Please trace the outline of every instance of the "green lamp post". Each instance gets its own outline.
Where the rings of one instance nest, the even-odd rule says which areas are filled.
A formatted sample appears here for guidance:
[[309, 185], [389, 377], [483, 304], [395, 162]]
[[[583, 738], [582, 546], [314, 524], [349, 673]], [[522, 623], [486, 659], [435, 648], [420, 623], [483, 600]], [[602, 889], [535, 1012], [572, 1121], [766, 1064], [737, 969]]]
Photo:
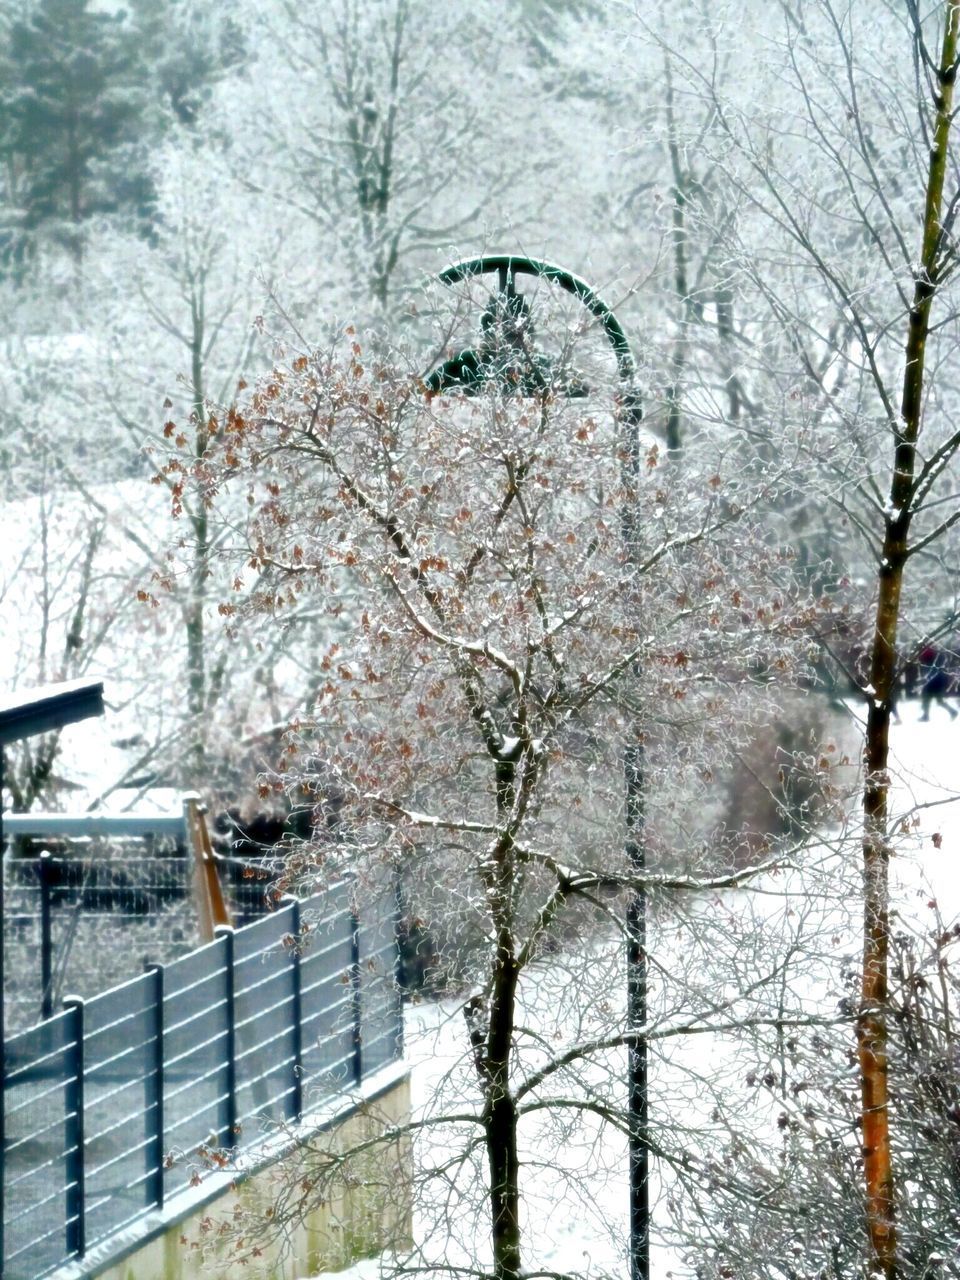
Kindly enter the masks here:
[[[458, 261], [445, 268], [436, 278], [449, 287], [470, 278], [497, 275], [497, 286], [481, 316], [481, 336], [478, 345], [463, 349], [435, 367], [424, 380], [428, 396], [453, 391], [475, 396], [492, 383], [503, 393], [530, 397], [547, 391], [573, 399], [589, 395], [589, 386], [576, 374], [555, 370], [548, 358], [536, 350], [534, 324], [530, 303], [516, 288], [517, 276], [528, 276], [553, 284], [573, 296], [599, 323], [615, 357], [620, 384], [619, 413], [621, 470], [627, 492], [633, 492], [639, 470], [639, 425], [643, 412], [636, 384], [636, 362], [623, 328], [612, 310], [586, 281], [558, 265], [515, 254], [488, 254]], [[630, 1280], [648, 1280], [650, 1219], [649, 1190], [647, 1053], [646, 1040], [639, 1038], [628, 1050]], [[625, 924], [627, 951], [627, 1026], [635, 1031], [645, 1026], [647, 1014], [646, 901], [642, 886], [630, 895]], [[632, 871], [641, 877], [645, 868], [644, 751], [640, 735], [623, 750], [625, 797], [625, 852]], [[620, 515], [626, 556], [631, 556], [637, 525], [636, 502], [628, 502]]]

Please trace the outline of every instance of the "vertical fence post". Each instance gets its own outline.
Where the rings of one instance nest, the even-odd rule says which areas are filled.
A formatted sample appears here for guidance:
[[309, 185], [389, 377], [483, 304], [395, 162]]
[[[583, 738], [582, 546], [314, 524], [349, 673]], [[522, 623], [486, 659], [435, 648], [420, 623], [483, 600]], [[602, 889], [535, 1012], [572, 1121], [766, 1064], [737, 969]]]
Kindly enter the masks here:
[[355, 907], [351, 905], [350, 914], [351, 936], [351, 964], [350, 971], [352, 995], [352, 1044], [353, 1074], [354, 1082], [357, 1086], [362, 1082], [363, 1072], [362, 1021], [360, 934], [360, 921]]
[[41, 1018], [45, 1020], [52, 1017], [53, 1009], [52, 982], [52, 903], [51, 899], [52, 879], [52, 854], [45, 850], [40, 853], [39, 864], [40, 899], [41, 959]]
[[235, 950], [234, 929], [230, 926], [220, 925], [215, 930], [216, 939], [223, 941], [225, 974], [225, 1020], [226, 1042], [225, 1050], [226, 1088], [221, 1129], [221, 1143], [225, 1148], [236, 1145], [238, 1112], [237, 1107], [236, 1001]]
[[[149, 1067], [145, 1064], [144, 1080], [145, 1158], [145, 1199], [148, 1207], [162, 1208], [164, 1203], [164, 999], [164, 969], [162, 964], [149, 964], [145, 966], [146, 975], [152, 978], [150, 1002], [147, 1007], [153, 1049], [152, 1062]], [[153, 1116], [152, 1126], [148, 1117]]]
[[292, 993], [291, 1010], [293, 1046], [292, 1063], [292, 1076], [289, 1107], [290, 1117], [299, 1122], [303, 1116], [303, 1079], [302, 973], [301, 964], [302, 928], [300, 902], [295, 896], [290, 901], [292, 943], [290, 948]]
[[65, 1088], [65, 1142], [66, 1248], [68, 1253], [82, 1256], [85, 1252], [85, 1217], [84, 1034], [84, 1000], [75, 996], [67, 996], [63, 1002], [64, 1009], [71, 1013], [72, 1044], [68, 1046], [67, 1077]]

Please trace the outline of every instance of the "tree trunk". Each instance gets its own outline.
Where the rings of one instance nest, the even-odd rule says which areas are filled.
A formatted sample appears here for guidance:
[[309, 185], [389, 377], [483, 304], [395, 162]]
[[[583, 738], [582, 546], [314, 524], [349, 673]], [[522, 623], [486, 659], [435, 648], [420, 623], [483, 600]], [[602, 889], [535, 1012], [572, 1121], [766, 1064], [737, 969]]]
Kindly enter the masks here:
[[519, 1209], [519, 1162], [517, 1148], [518, 1115], [515, 1100], [510, 1090], [509, 1071], [518, 973], [512, 955], [499, 961], [494, 979], [487, 1064], [488, 1072], [487, 1097], [484, 1110], [485, 1138], [490, 1178], [490, 1200], [494, 1269], [495, 1280], [518, 1280], [521, 1263]]
[[83, 256], [83, 234], [82, 230], [83, 212], [82, 196], [84, 176], [84, 166], [79, 143], [79, 126], [76, 107], [70, 102], [67, 119], [67, 175], [69, 206], [69, 219], [71, 227], [69, 247], [75, 266], [79, 266]]
[[[486, 886], [498, 941], [491, 981], [488, 1034], [482, 1068], [485, 1140], [488, 1163], [492, 1243], [495, 1280], [518, 1280], [521, 1264], [520, 1202], [517, 1105], [510, 1087], [510, 1065], [512, 1056], [519, 971], [513, 928], [513, 896], [516, 870], [510, 842], [500, 840]], [[501, 821], [509, 813], [515, 798], [516, 767], [513, 761], [497, 760], [495, 764], [497, 814]]]
[[682, 406], [683, 386], [688, 354], [688, 332], [691, 316], [687, 261], [686, 195], [687, 177], [682, 164], [674, 116], [671, 66], [669, 56], [665, 63], [665, 100], [668, 141], [667, 145], [673, 179], [672, 242], [674, 261], [674, 287], [678, 303], [677, 316], [678, 329], [671, 358], [671, 380], [666, 392], [667, 407], [666, 441], [668, 452], [678, 453], [682, 445], [683, 410]]
[[887, 1045], [889, 920], [889, 734], [897, 655], [896, 644], [904, 570], [909, 556], [908, 537], [911, 519], [918, 440], [921, 428], [925, 347], [943, 250], [940, 219], [948, 150], [960, 9], [947, 0], [936, 106], [936, 124], [928, 171], [921, 261], [917, 269], [906, 344], [900, 420], [895, 429], [894, 464], [879, 576], [875, 627], [870, 656], [871, 689], [864, 750], [863, 837], [864, 905], [862, 988], [857, 1030], [862, 1097], [862, 1133], [867, 1223], [873, 1269], [889, 1280], [895, 1280], [899, 1269], [895, 1221], [894, 1180], [890, 1149]]

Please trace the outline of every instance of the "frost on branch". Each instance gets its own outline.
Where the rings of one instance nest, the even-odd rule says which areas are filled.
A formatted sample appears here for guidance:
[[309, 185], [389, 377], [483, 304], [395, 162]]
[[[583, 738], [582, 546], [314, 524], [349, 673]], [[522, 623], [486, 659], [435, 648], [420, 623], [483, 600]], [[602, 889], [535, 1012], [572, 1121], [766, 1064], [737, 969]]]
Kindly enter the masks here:
[[[706, 430], [681, 472], [619, 415], [615, 372], [575, 402], [551, 392], [515, 397], [492, 384], [480, 395], [427, 398], [417, 375], [348, 334], [332, 348], [282, 361], [236, 403], [218, 412], [197, 484], [231, 509], [230, 571], [248, 585], [230, 626], [273, 626], [308, 606], [329, 618], [328, 636], [310, 655], [312, 701], [289, 729], [276, 777], [312, 833], [280, 869], [282, 887], [355, 872], [360, 894], [369, 881], [398, 874], [411, 963], [420, 981], [473, 990], [464, 1036], [489, 1160], [506, 1159], [536, 1036], [520, 1027], [518, 999], [537, 963], [578, 934], [622, 928], [624, 898], [639, 882], [624, 848], [624, 746], [642, 746], [649, 886], [652, 898], [741, 884], [744, 860], [775, 866], [779, 850], [723, 827], [713, 785], [784, 690], [800, 680], [819, 603], [789, 589], [789, 553], [762, 534], [778, 480], [773, 468], [754, 469]], [[622, 1008], [600, 999], [588, 1041], [568, 1058], [572, 1083], [581, 1058], [601, 1058], [626, 1044]], [[719, 988], [682, 990], [675, 1018], [742, 1014], [739, 997]], [[510, 1220], [510, 1178], [489, 1188], [494, 1222]], [[724, 922], [728, 937], [710, 943], [717, 955], [741, 936]], [[555, 1071], [526, 1082], [531, 1096]], [[615, 1124], [616, 1104], [605, 1094], [604, 1111]], [[752, 988], [744, 1010], [763, 1006]]]
[[[330, 349], [289, 358], [212, 420], [210, 449], [197, 483], [241, 498], [230, 535], [238, 572], [257, 576], [239, 614], [267, 613], [278, 622], [306, 601], [330, 616], [330, 644], [313, 655], [313, 705], [290, 736], [282, 773], [298, 803], [314, 808], [315, 847], [327, 864], [399, 863], [408, 870], [440, 862], [484, 884], [489, 831], [548, 882], [547, 858], [609, 877], [621, 874], [622, 783], [617, 753], [629, 735], [645, 742], [650, 796], [650, 840], [667, 841], [677, 825], [671, 810], [684, 785], [724, 766], [772, 695], [800, 673], [817, 604], [782, 589], [784, 554], [760, 532], [777, 481], [768, 468], [755, 480], [710, 432], [669, 477], [652, 441], [643, 467], [628, 471], [613, 382], [588, 400], [541, 395], [426, 398], [415, 374], [370, 352], [350, 334]], [[683, 867], [732, 863], [737, 841], [705, 828], [691, 846], [668, 855]], [[482, 933], [485, 895], [465, 895], [464, 909]], [[623, 538], [627, 510], [640, 516], [629, 548]]]

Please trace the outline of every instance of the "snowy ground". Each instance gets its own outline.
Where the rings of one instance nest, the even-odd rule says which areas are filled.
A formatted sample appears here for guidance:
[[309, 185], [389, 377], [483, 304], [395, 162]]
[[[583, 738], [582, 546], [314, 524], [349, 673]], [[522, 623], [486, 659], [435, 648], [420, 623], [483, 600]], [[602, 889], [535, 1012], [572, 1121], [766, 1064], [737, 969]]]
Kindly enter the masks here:
[[[897, 908], [903, 926], [918, 931], [932, 928], [937, 913], [949, 924], [960, 914], [960, 719], [951, 720], [945, 708], [933, 707], [929, 723], [921, 722], [919, 702], [908, 702], [901, 705], [902, 722], [892, 729], [896, 784], [894, 810], [908, 827], [891, 870]], [[539, 1267], [575, 1271], [585, 1275], [626, 1274], [625, 1252], [627, 1183], [623, 1142], [608, 1135], [602, 1138], [603, 1151], [584, 1151], [585, 1176], [607, 1165], [616, 1171], [595, 1187], [600, 1206], [591, 1202], [589, 1185], [575, 1186], [529, 1148], [524, 1154], [524, 1187], [542, 1247], [535, 1260]], [[461, 1015], [457, 1002], [410, 1006], [407, 1016], [408, 1053], [413, 1069], [414, 1109], [418, 1116], [431, 1114], [441, 1093], [460, 1087], [464, 1103], [472, 1101], [470, 1066], [465, 1062]], [[465, 1262], [472, 1251], [480, 1264], [489, 1252], [483, 1218], [468, 1222], [445, 1219], [446, 1205], [436, 1197], [418, 1207], [415, 1223], [416, 1241], [428, 1249], [440, 1230], [449, 1229], [453, 1256]], [[571, 978], [560, 965], [538, 974], [530, 1002], [551, 1005], [553, 993]], [[653, 1280], [689, 1274], [680, 1257], [668, 1248], [654, 1245], [652, 1257]], [[350, 1280], [378, 1280], [384, 1269], [381, 1260], [367, 1260], [340, 1274]], [[616, 990], [618, 959], [599, 948], [596, 958], [602, 982]], [[417, 1152], [421, 1165], [435, 1162], [444, 1152], [435, 1146]], [[856, 933], [837, 940], [838, 948], [856, 951]], [[857, 919], [855, 902], [846, 916], [847, 927]], [[832, 1000], [836, 991], [824, 992]]]
[[[929, 722], [921, 722], [918, 701], [900, 705], [902, 723], [894, 725], [892, 733], [893, 772], [897, 782], [897, 811], [909, 824], [918, 823], [894, 873], [901, 914], [926, 929], [932, 925], [929, 902], [934, 902], [945, 922], [953, 922], [960, 914], [960, 727], [960, 716], [952, 721], [944, 708], [933, 706]], [[950, 699], [950, 707], [959, 708], [958, 699]]]

